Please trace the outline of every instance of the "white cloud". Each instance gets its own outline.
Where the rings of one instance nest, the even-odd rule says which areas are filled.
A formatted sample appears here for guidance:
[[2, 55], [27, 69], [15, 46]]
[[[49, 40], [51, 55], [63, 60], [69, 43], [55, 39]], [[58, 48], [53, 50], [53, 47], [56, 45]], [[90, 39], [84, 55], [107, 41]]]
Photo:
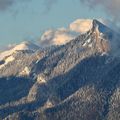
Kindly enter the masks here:
[[88, 19], [77, 19], [77, 20], [70, 24], [70, 30], [77, 32], [83, 33], [91, 29], [92, 25], [92, 20]]
[[43, 45], [47, 46], [48, 45], [59, 45], [64, 44], [68, 42], [76, 36], [72, 35], [74, 34], [72, 33], [68, 30], [64, 28], [60, 28], [56, 30], [49, 30], [47, 31], [42, 35], [40, 43]]
[[52, 29], [45, 31], [47, 32], [44, 32], [41, 38], [40, 43], [41, 44], [46, 46], [53, 45], [61, 45], [66, 43], [78, 36], [80, 34], [89, 31], [92, 26], [92, 20], [88, 19], [78, 19], [76, 20], [70, 24], [68, 28], [59, 28], [55, 30], [50, 30]]

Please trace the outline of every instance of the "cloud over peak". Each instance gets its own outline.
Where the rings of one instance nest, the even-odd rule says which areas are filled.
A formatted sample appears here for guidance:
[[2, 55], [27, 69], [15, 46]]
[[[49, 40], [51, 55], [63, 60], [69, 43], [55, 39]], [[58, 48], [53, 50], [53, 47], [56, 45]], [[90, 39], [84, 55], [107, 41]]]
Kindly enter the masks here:
[[119, 10], [120, 12], [120, 0], [79, 0], [84, 3], [85, 3], [91, 8], [95, 8], [99, 6], [101, 6], [107, 14], [111, 15], [112, 16], [114, 21], [119, 21], [120, 19]]
[[89, 30], [92, 26], [92, 20], [90, 19], [78, 19], [76, 20], [72, 23], [70, 25], [70, 30], [77, 32], [83, 33]]
[[44, 33], [41, 38], [40, 42], [41, 44], [46, 46], [49, 45], [59, 45], [64, 44], [68, 42], [75, 37], [71, 34], [73, 33], [70, 33], [70, 31], [64, 28], [60, 28], [56, 30], [49, 30]]
[[86, 32], [92, 28], [92, 24], [93, 20], [89, 19], [78, 19], [76, 20], [70, 24], [68, 28], [64, 28], [63, 26], [63, 28], [59, 28], [55, 30], [51, 30], [51, 29], [44, 32], [40, 40], [40, 42], [41, 44], [46, 46], [53, 45], [62, 45], [68, 42], [73, 39], [80, 34], [82, 34]]

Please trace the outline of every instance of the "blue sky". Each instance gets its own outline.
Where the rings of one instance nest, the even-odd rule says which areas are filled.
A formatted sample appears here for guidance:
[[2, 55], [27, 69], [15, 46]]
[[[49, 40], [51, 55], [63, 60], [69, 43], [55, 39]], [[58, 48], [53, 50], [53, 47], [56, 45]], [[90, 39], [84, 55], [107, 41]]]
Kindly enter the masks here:
[[42, 34], [45, 30], [52, 28], [67, 27], [70, 23], [79, 18], [106, 18], [106, 14], [104, 12], [101, 7], [93, 8], [95, 9], [90, 9], [89, 7], [82, 3], [81, 4], [79, 0], [59, 0], [55, 3], [53, 5], [48, 11], [46, 8], [46, 4], [45, 6], [44, 0], [32, 0], [29, 2], [24, 2], [13, 4], [10, 8], [5, 11], [4, 10], [0, 12], [0, 46], [5, 46], [9, 44], [18, 43], [19, 43], [26, 40], [37, 40]]

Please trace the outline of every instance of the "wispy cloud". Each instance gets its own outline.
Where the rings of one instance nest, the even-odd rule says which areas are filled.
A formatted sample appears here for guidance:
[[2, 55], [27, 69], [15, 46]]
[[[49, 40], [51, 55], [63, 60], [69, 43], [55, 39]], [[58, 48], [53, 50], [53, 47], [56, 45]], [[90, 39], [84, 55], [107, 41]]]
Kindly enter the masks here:
[[[77, 0], [79, 1], [86, 4], [87, 5], [92, 9], [97, 8], [95, 7], [101, 6], [108, 15], [111, 15], [112, 19], [117, 22], [120, 20], [120, 13], [119, 15], [120, 7], [120, 0]], [[49, 11], [52, 7], [58, 0], [45, 0], [45, 3], [44, 1], [46, 8], [46, 10]], [[69, 0], [68, 3], [69, 5]]]
[[50, 30], [52, 29], [45, 31], [47, 32], [44, 32], [40, 40], [40, 44], [41, 44], [45, 46], [54, 45], [61, 45], [66, 43], [78, 36], [80, 34], [84, 33], [89, 30], [92, 26], [92, 20], [86, 19], [78, 19], [76, 20], [70, 24], [68, 28], [64, 28], [63, 26], [63, 28], [59, 28], [55, 30]]
[[119, 15], [120, 7], [120, 0], [81, 0], [79, 1], [85, 3], [91, 8], [95, 8], [99, 6], [103, 7], [104, 11], [109, 15], [111, 15], [111, 17], [112, 17], [114, 21], [118, 22], [120, 19], [120, 13]]
[[4, 11], [9, 10], [10, 7], [13, 7], [11, 6], [18, 2], [22, 2], [31, 1], [29, 0], [0, 0], [0, 12]]
[[72, 23], [70, 25], [70, 30], [81, 33], [83, 33], [89, 30], [92, 26], [92, 20], [88, 19], [78, 19], [76, 20]]
[[2, 11], [6, 10], [12, 5], [14, 5], [12, 4], [16, 1], [14, 0], [0, 0], [0, 11]]
[[47, 30], [42, 36], [40, 40], [40, 44], [45, 45], [43, 46], [56, 45], [60, 45], [64, 44], [68, 42], [75, 37], [70, 33], [70, 31], [64, 28], [60, 28], [56, 30]]
[[50, 10], [53, 6], [58, 0], [44, 0], [45, 10], [45, 12], [49, 12]]

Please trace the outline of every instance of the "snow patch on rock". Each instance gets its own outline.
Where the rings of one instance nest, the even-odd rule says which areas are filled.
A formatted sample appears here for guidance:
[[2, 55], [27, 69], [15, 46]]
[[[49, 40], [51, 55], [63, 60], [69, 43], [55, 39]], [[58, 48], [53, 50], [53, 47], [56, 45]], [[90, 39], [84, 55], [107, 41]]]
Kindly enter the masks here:
[[4, 61], [4, 64], [0, 65], [0, 70], [2, 68], [9, 63], [13, 61], [14, 61], [15, 58], [13, 56], [9, 56], [11, 57], [7, 57]]
[[21, 44], [17, 45], [13, 48], [9, 50], [5, 51], [1, 53], [0, 54], [0, 61], [4, 59], [4, 58], [13, 54], [19, 51], [24, 50], [30, 50], [34, 51], [38, 49], [39, 47], [36, 45], [30, 42], [22, 42]]
[[30, 71], [28, 67], [23, 68], [25, 69], [18, 75], [25, 76], [30, 74]]
[[45, 78], [41, 75], [38, 75], [37, 80], [37, 82], [41, 84], [42, 83], [46, 83], [46, 82]]

